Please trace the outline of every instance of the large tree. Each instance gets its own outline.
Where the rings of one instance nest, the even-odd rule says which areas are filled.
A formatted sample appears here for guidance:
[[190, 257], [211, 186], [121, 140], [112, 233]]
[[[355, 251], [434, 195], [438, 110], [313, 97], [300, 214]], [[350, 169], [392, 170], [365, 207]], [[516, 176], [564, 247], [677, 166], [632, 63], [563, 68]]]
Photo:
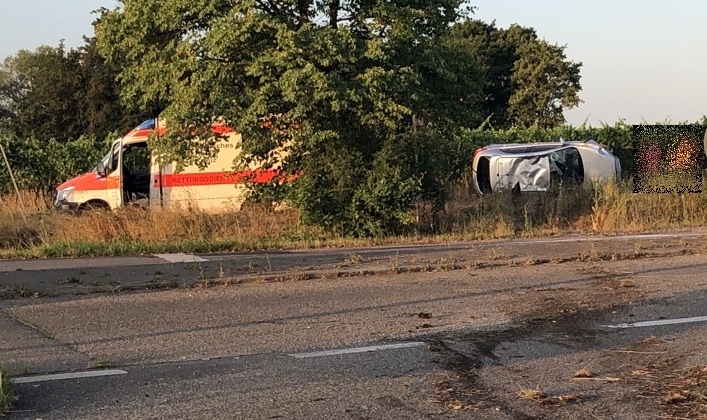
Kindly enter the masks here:
[[20, 51], [15, 55], [6, 58], [0, 69], [0, 104], [4, 118], [2, 122], [5, 128], [20, 137], [34, 137], [48, 139], [61, 135], [62, 140], [80, 136], [80, 122], [77, 118], [80, 113], [80, 106], [76, 96], [80, 88], [80, 75], [76, 70], [78, 65], [75, 54], [68, 54], [61, 43], [57, 48], [44, 46], [32, 51]]
[[117, 131], [124, 132], [140, 122], [145, 116], [126, 107], [119, 100], [115, 69], [108, 66], [105, 59], [97, 53], [95, 38], [87, 38], [81, 47], [67, 51], [62, 42], [58, 47], [42, 46], [33, 51], [23, 50], [12, 56], [6, 58], [0, 66], [0, 128], [19, 138], [35, 137], [39, 141], [48, 142], [52, 137], [62, 143], [84, 136], [96, 138], [100, 142], [110, 133]]
[[[96, 25], [99, 49], [116, 65], [121, 65], [122, 98], [143, 108], [159, 103], [163, 114], [174, 127], [194, 126], [204, 128], [219, 117], [243, 133], [245, 150], [255, 158], [266, 159], [279, 147], [288, 151], [283, 170], [301, 173], [293, 197], [308, 220], [347, 232], [378, 233], [406, 225], [408, 208], [416, 198], [441, 202], [446, 179], [462, 157], [450, 156], [445, 142], [457, 128], [480, 123], [481, 73], [474, 59], [447, 36], [451, 24], [460, 17], [462, 0], [209, 0], [196, 3], [179, 0], [121, 0], [121, 6], [113, 10], [103, 9]], [[202, 135], [199, 140], [174, 131], [154, 145], [168, 159], [185, 159], [198, 163], [211, 154], [218, 139]], [[412, 120], [425, 122], [412, 128]]]
[[514, 24], [505, 29], [497, 27], [495, 22], [488, 23], [478, 20], [469, 20], [453, 25], [451, 36], [454, 43], [479, 59], [484, 69], [484, 113], [490, 124], [496, 128], [508, 128], [512, 126], [525, 127], [536, 124], [543, 127], [551, 127], [565, 122], [564, 111], [579, 105], [580, 77], [581, 64], [568, 60], [565, 54], [565, 47], [553, 45], [539, 38], [534, 29]]
[[564, 110], [573, 108], [580, 104], [579, 92], [581, 88], [580, 83], [580, 64], [567, 61], [564, 52], [564, 48], [550, 44], [542, 39], [532, 42], [520, 43], [517, 50], [519, 58], [514, 65], [512, 79], [514, 87], [513, 93], [509, 100], [509, 116], [518, 125], [526, 127], [536, 125], [542, 128], [549, 128], [565, 123]]

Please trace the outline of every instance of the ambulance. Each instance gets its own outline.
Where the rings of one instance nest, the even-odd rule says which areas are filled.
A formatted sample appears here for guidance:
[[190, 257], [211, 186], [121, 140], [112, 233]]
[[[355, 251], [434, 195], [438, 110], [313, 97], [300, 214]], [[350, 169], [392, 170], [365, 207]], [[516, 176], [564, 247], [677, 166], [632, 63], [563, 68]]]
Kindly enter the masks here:
[[209, 211], [221, 211], [225, 209], [239, 210], [245, 200], [247, 182], [264, 183], [279, 182], [279, 169], [260, 170], [255, 164], [245, 171], [233, 172], [234, 159], [241, 153], [241, 134], [222, 124], [213, 124], [212, 131], [224, 138], [217, 144], [218, 153], [203, 170], [195, 165], [185, 167], [178, 172], [175, 161], [164, 165], [150, 149], [148, 141], [151, 134], [164, 135], [168, 127], [163, 119], [155, 118], [146, 121], [113, 143], [109, 151], [91, 171], [66, 181], [55, 189], [55, 208], [60, 211], [81, 211], [91, 209], [115, 209], [131, 206], [162, 209], [169, 208], [191, 208]]

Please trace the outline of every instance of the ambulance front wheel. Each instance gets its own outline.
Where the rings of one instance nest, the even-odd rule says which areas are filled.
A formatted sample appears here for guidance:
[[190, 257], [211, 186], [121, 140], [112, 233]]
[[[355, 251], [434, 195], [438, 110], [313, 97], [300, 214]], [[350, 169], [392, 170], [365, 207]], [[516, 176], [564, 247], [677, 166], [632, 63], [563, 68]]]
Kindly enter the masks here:
[[89, 202], [85, 203], [79, 207], [79, 212], [81, 213], [93, 211], [106, 211], [110, 210], [110, 208], [108, 204], [103, 202], [97, 201], [93, 202]]

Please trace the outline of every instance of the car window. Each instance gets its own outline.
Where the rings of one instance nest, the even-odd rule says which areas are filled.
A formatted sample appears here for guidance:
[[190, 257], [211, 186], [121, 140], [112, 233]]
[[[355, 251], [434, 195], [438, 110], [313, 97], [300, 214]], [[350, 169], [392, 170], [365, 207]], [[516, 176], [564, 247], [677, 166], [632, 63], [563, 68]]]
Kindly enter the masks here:
[[581, 184], [584, 179], [584, 168], [580, 153], [576, 148], [570, 147], [549, 154], [550, 168], [551, 177], [555, 181], [564, 183]]
[[532, 145], [534, 146], [518, 147], [512, 147], [500, 149], [499, 150], [504, 153], [512, 154], [537, 153], [545, 152], [551, 150], [556, 149], [559, 145]]
[[107, 173], [111, 173], [115, 171], [118, 167], [119, 155], [120, 146], [120, 142], [116, 142], [113, 146], [111, 153], [111, 161], [109, 165], [106, 165], [106, 171]]
[[476, 172], [477, 185], [484, 195], [492, 191], [491, 181], [490, 166], [490, 161], [488, 157], [480, 157], [478, 161]]

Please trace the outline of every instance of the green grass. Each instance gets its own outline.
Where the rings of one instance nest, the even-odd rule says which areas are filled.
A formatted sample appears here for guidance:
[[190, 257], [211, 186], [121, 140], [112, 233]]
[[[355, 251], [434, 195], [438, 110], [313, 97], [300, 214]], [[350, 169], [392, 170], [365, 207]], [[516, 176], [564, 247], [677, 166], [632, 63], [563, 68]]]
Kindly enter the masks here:
[[9, 411], [17, 400], [17, 398], [13, 390], [11, 379], [8, 373], [4, 369], [0, 364], [0, 416]]

